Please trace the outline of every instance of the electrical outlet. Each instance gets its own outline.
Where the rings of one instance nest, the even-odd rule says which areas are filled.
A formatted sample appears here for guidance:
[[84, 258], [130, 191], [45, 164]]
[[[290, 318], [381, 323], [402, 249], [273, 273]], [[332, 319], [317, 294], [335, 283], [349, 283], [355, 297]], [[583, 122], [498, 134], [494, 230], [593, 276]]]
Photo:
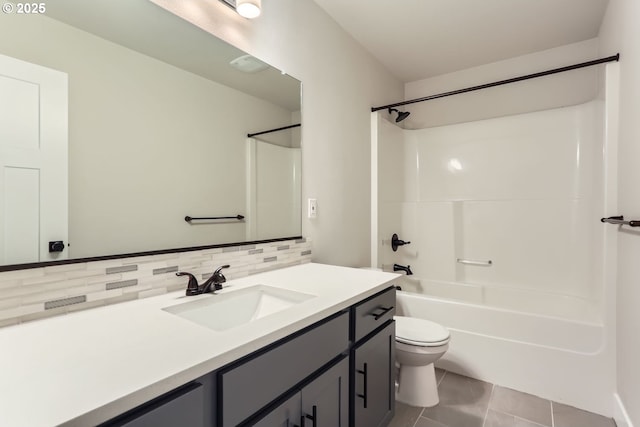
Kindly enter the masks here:
[[312, 198], [308, 199], [308, 217], [309, 219], [313, 219], [317, 218], [317, 199], [310, 199]]

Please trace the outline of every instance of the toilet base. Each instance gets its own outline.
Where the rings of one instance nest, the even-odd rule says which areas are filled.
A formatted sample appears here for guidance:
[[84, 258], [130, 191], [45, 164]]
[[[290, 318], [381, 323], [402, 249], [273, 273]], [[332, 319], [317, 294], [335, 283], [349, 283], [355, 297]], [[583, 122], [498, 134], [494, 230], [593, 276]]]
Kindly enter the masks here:
[[434, 364], [430, 364], [421, 366], [415, 366], [401, 365], [399, 370], [398, 379], [398, 384], [396, 388], [396, 400], [407, 405], [419, 407], [431, 407], [439, 404], [439, 399]]

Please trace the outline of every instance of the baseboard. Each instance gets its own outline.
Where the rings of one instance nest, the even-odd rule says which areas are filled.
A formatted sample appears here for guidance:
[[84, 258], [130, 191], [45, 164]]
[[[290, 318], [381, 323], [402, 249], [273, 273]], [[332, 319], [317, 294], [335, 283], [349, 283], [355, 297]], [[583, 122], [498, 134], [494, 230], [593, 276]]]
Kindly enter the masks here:
[[631, 421], [623, 403], [620, 397], [617, 393], [614, 393], [614, 419], [616, 423], [617, 427], [634, 427]]

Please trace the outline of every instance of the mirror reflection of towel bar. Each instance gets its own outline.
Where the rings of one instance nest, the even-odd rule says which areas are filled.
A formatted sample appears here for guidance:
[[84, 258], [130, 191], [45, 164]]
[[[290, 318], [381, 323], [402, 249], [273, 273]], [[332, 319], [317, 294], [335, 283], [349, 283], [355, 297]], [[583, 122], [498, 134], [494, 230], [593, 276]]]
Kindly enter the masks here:
[[611, 216], [613, 217], [605, 218], [601, 218], [601, 222], [619, 225], [627, 225], [633, 227], [640, 227], [640, 221], [636, 220], [624, 220], [624, 216]]
[[189, 222], [197, 220], [226, 220], [226, 219], [242, 221], [245, 217], [242, 215], [235, 215], [237, 216], [216, 217], [197, 217], [185, 216], [184, 221]]
[[491, 266], [492, 264], [492, 260], [484, 261], [470, 260], [457, 258], [457, 263], [468, 265], [485, 266]]

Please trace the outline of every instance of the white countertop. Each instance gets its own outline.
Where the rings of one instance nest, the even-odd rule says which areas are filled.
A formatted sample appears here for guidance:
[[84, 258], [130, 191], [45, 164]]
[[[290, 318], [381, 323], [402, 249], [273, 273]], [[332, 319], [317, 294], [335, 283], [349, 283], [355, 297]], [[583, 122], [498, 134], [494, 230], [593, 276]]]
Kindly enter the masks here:
[[386, 288], [398, 274], [317, 264], [297, 266], [228, 281], [221, 293], [259, 284], [303, 292], [317, 296], [292, 307], [247, 324], [220, 332], [209, 329], [161, 310], [165, 307], [202, 298], [216, 298], [213, 294], [185, 297], [184, 291], [93, 309], [0, 329], [0, 427], [92, 426], [107, 420], [303, 328]]

